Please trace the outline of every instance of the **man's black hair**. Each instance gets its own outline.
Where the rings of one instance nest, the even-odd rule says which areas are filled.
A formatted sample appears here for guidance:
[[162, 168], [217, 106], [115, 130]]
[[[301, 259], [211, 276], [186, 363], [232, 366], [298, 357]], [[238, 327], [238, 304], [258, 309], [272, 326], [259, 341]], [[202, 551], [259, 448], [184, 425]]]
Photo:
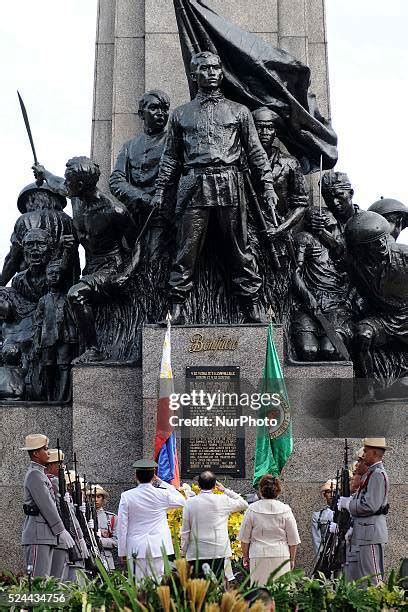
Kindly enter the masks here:
[[34, 453], [40, 450], [45, 447], [41, 447], [40, 449], [29, 450], [28, 453], [31, 460], [32, 460]]
[[198, 482], [200, 489], [206, 490], [210, 490], [214, 488], [216, 483], [216, 477], [214, 473], [208, 470], [204, 471], [199, 475]]
[[271, 603], [274, 599], [267, 589], [261, 587], [250, 592], [244, 595], [244, 600], [251, 604], [257, 601], [267, 604]]
[[146, 483], [150, 483], [152, 480], [154, 476], [154, 469], [137, 469], [136, 472], [136, 477], [139, 483], [145, 484]]

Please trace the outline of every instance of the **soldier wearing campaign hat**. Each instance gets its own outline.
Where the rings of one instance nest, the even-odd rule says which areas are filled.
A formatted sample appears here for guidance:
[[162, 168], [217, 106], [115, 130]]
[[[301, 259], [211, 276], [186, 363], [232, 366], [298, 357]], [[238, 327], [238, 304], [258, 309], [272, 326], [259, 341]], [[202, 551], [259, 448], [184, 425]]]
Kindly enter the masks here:
[[168, 555], [174, 554], [172, 539], [167, 519], [167, 512], [169, 508], [183, 507], [186, 499], [171, 485], [160, 480], [160, 487], [154, 487], [153, 482], [158, 479], [155, 475], [156, 462], [142, 459], [132, 464], [136, 471], [137, 487], [122, 493], [118, 513], [118, 554], [123, 562], [127, 562], [137, 581], [152, 575], [156, 579], [163, 575], [164, 570], [163, 551]]
[[113, 553], [117, 548], [118, 544], [117, 533], [117, 515], [105, 509], [104, 505], [107, 497], [108, 497], [108, 493], [101, 485], [97, 484], [92, 487], [92, 493], [95, 498], [95, 505], [97, 514], [98, 528], [100, 532], [100, 538], [104, 551], [104, 557], [108, 565], [109, 570], [114, 570], [115, 568]]
[[311, 526], [312, 536], [312, 541], [315, 554], [317, 554], [319, 550], [326, 533], [328, 524], [333, 520], [333, 511], [331, 508], [332, 500], [336, 490], [336, 480], [327, 480], [321, 487], [320, 491], [326, 503], [324, 507], [318, 511], [314, 511], [312, 514], [312, 522]]
[[57, 507], [55, 494], [52, 486], [45, 473], [45, 469], [49, 462], [48, 437], [42, 434], [31, 434], [25, 437], [25, 446], [20, 449], [29, 452], [30, 464], [24, 480], [24, 500], [23, 509], [26, 516], [23, 528], [22, 543], [24, 550], [26, 566], [34, 576], [52, 576], [52, 567], [53, 555], [55, 547], [61, 545], [70, 548], [74, 546], [74, 542], [70, 534], [65, 528]]
[[[64, 453], [55, 449], [49, 449], [48, 454], [48, 462], [45, 470], [46, 474], [49, 479], [53, 489], [58, 511], [63, 521], [63, 517], [61, 505], [61, 498], [59, 490], [58, 472], [59, 468], [59, 462], [64, 460]], [[51, 571], [52, 575], [57, 577], [62, 580], [63, 580], [68, 569], [69, 557], [69, 550], [66, 544], [62, 543], [58, 543], [58, 545], [54, 548], [53, 553], [52, 567]]]
[[377, 584], [384, 579], [384, 546], [388, 540], [388, 533], [386, 519], [389, 508], [388, 500], [389, 488], [389, 480], [382, 461], [385, 452], [387, 448], [385, 438], [366, 438], [362, 441], [364, 450], [362, 459], [368, 468], [357, 492], [350, 497], [340, 497], [338, 504], [339, 511], [344, 508], [348, 510], [352, 518], [352, 531], [350, 545], [351, 554], [347, 556], [344, 572], [348, 580], [356, 580], [365, 576], [370, 583]]
[[[65, 511], [66, 515], [63, 520], [65, 525], [69, 524], [69, 531], [74, 541], [74, 546], [70, 549], [63, 543], [59, 543], [53, 551], [52, 574], [58, 577], [62, 580], [76, 581], [78, 577], [76, 573], [76, 569], [85, 570], [85, 560], [90, 556], [86, 546], [81, 528], [77, 519], [72, 501], [69, 492], [66, 492], [62, 499], [59, 484], [59, 472], [60, 462], [64, 462], [64, 453], [59, 449], [49, 449], [49, 459], [46, 469], [46, 473], [52, 485], [54, 492], [59, 513], [62, 518]], [[65, 474], [65, 484], [67, 487], [67, 477]]]

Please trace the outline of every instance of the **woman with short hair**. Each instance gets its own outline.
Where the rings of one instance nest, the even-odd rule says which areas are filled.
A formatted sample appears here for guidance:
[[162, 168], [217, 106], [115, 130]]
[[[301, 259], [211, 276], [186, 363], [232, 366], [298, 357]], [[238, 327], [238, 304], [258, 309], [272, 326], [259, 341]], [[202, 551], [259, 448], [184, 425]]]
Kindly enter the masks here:
[[241, 543], [244, 568], [250, 570], [251, 584], [266, 585], [270, 574], [285, 562], [287, 563], [276, 573], [277, 577], [294, 568], [297, 546], [300, 542], [296, 521], [290, 507], [277, 499], [281, 491], [281, 484], [279, 478], [269, 475], [264, 475], [260, 481], [259, 488], [260, 500], [250, 505], [246, 512], [237, 538]]

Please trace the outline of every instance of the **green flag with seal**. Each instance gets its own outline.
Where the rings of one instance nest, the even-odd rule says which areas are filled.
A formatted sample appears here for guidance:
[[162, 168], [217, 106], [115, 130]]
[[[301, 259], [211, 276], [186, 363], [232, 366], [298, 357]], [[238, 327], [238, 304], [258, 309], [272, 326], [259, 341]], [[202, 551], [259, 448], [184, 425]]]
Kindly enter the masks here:
[[[269, 397], [265, 401], [261, 400], [262, 405], [258, 417], [264, 419], [264, 424], [258, 426], [257, 432], [253, 485], [257, 485], [261, 477], [266, 474], [279, 476], [293, 450], [293, 442], [289, 400], [283, 375], [273, 338], [273, 326], [270, 322], [268, 329], [266, 353], [262, 384], [262, 398]], [[269, 420], [268, 425], [265, 420]]]

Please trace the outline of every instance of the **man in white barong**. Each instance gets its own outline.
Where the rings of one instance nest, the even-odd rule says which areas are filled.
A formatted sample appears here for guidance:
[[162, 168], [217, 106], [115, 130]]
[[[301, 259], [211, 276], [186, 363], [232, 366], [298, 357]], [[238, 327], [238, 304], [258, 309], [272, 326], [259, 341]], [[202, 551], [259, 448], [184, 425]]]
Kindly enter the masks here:
[[[118, 513], [118, 555], [129, 567], [137, 582], [147, 577], [151, 577], [159, 581], [164, 572], [164, 553], [168, 556], [174, 554], [172, 539], [167, 519], [167, 510], [171, 508], [184, 507], [185, 499], [174, 486], [158, 479], [155, 475], [156, 462], [149, 460], [139, 460], [132, 465], [136, 470], [137, 487], [122, 493]], [[160, 485], [155, 487], [153, 483]]]

